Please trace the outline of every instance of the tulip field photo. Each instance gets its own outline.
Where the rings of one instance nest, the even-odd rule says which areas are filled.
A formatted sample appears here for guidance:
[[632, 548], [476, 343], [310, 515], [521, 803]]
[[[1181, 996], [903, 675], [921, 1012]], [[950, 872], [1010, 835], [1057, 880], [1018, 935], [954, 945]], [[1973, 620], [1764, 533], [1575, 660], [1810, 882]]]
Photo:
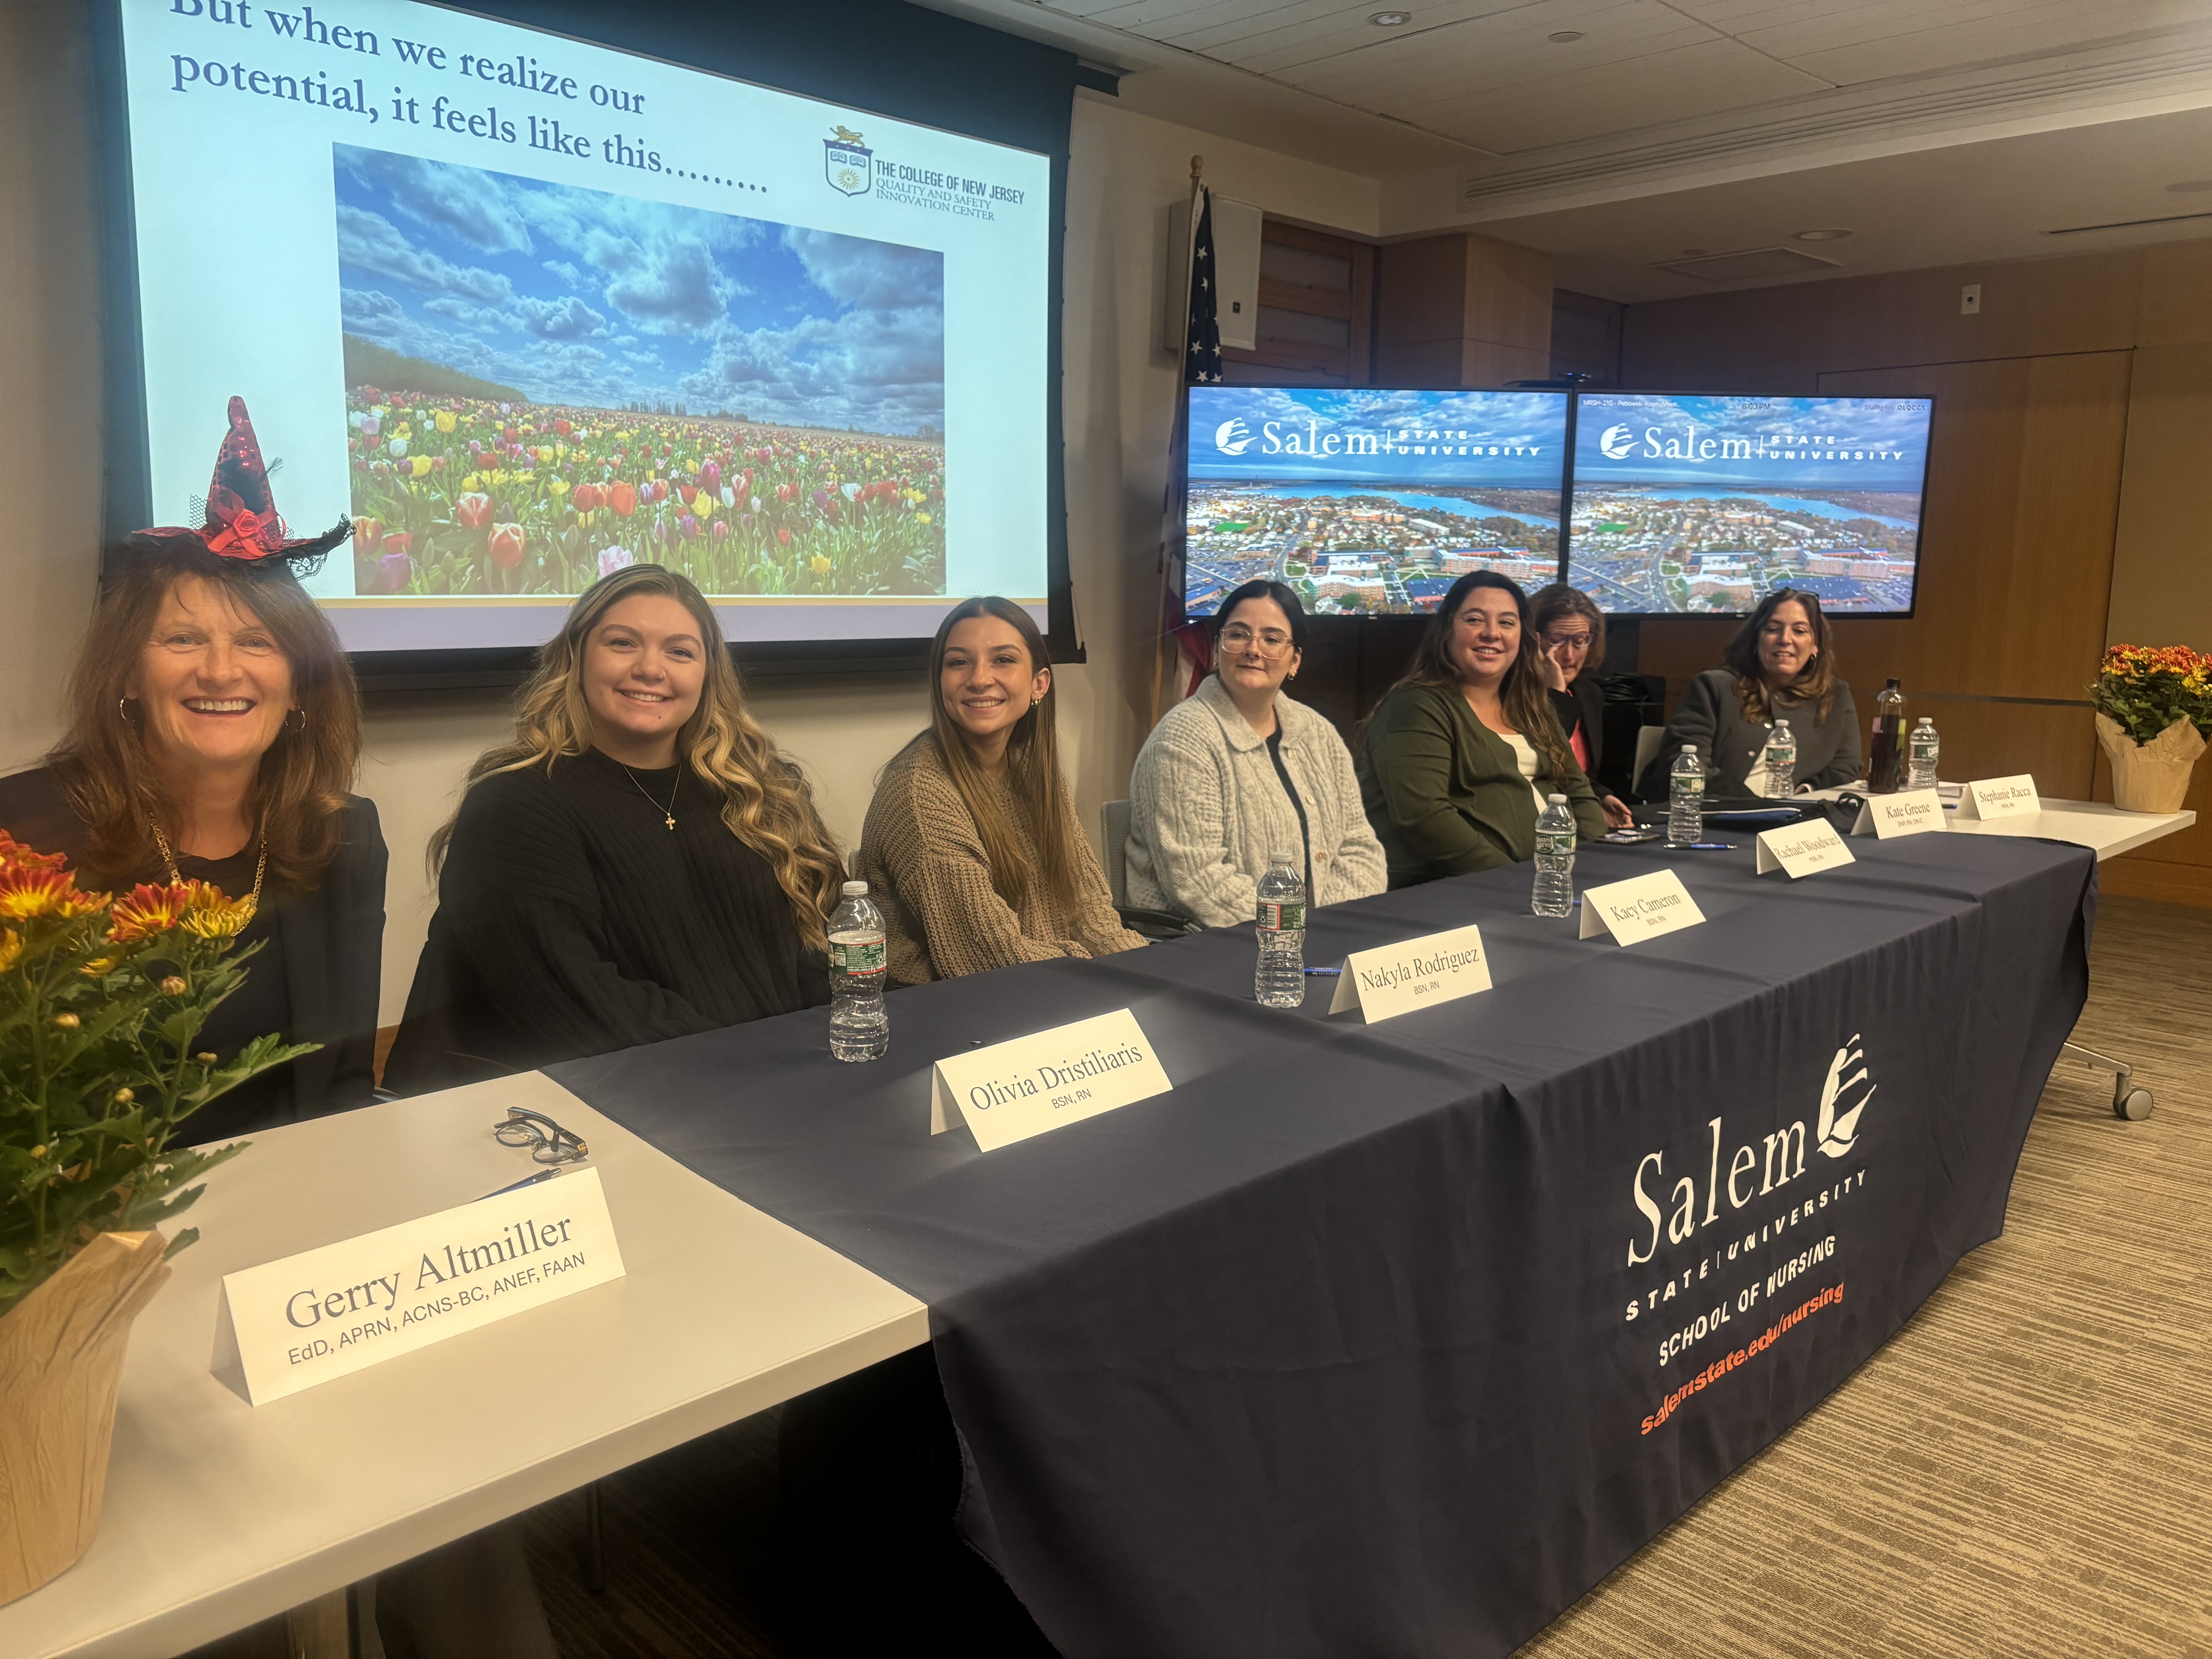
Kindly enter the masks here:
[[574, 595], [606, 572], [638, 562], [667, 565], [715, 596], [935, 595], [946, 583], [941, 253], [344, 145], [334, 148], [356, 594], [368, 596]]

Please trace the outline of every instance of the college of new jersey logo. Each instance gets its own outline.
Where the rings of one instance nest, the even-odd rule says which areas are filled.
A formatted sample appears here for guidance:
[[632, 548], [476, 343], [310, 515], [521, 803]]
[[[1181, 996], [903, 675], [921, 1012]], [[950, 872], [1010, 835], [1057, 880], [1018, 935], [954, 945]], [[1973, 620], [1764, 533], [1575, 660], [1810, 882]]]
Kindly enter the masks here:
[[1220, 424], [1214, 433], [1214, 442], [1218, 451], [1233, 456], [1241, 454], [1254, 442], [1254, 436], [1241, 419], [1233, 418]]
[[1599, 437], [1599, 447], [1607, 459], [1620, 460], [1627, 457], [1634, 446], [1634, 437], [1626, 424], [1615, 424], [1606, 428]]
[[[1838, 1049], [1828, 1067], [1820, 1099], [1816, 1126], [1816, 1142], [1820, 1152], [1832, 1158], [1840, 1158], [1855, 1145], [1857, 1121], [1877, 1086], [1869, 1081], [1858, 1034], [1854, 1034], [1846, 1044]], [[1837, 1110], [1846, 1093], [1864, 1084], [1864, 1089], [1844, 1111]], [[1845, 1077], [1845, 1068], [1855, 1066], [1858, 1068]]]
[[862, 135], [839, 124], [832, 128], [836, 136], [825, 141], [825, 176], [831, 187], [849, 197], [869, 192], [872, 173], [872, 151], [862, 144]]

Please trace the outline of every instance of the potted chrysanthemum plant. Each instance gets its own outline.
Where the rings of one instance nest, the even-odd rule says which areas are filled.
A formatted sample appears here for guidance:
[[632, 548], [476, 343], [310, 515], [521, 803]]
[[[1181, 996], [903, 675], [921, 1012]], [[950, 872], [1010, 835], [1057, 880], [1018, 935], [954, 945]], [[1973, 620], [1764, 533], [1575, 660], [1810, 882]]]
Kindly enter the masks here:
[[2091, 696], [2099, 739], [2112, 768], [2115, 803], [2124, 810], [2150, 812], [2179, 811], [2189, 790], [2193, 768], [2212, 737], [2212, 657], [2182, 646], [2152, 648], [2122, 644], [2112, 647], [2106, 653]]
[[243, 1146], [204, 1152], [172, 1144], [192, 1112], [230, 1088], [312, 1048], [258, 1037], [227, 1062], [198, 1046], [208, 1014], [240, 984], [257, 946], [235, 947], [254, 908], [203, 883], [139, 886], [122, 897], [81, 890], [61, 855], [36, 853], [0, 831], [0, 1604], [33, 1590], [79, 1559], [98, 1528], [121, 1366], [131, 1323], [168, 1275], [165, 1259], [198, 1237], [191, 1228], [167, 1237], [158, 1229], [198, 1198], [198, 1178]]

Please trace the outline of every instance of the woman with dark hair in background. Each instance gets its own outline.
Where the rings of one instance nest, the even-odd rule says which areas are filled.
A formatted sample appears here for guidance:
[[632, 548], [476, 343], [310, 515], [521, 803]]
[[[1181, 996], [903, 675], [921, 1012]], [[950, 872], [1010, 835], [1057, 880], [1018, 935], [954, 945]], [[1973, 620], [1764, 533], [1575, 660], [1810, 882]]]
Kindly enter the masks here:
[[1280, 582], [1255, 579], [1230, 592], [1212, 619], [1216, 668], [1190, 697], [1166, 714], [1147, 738], [1133, 766], [1127, 859], [1128, 897], [1131, 904], [1188, 915], [1209, 927], [1226, 927], [1254, 919], [1257, 884], [1273, 857], [1288, 852], [1297, 861], [1310, 904], [1317, 906], [1381, 893], [1388, 881], [1382, 849], [1364, 817], [1350, 753], [1329, 721], [1291, 699], [1283, 687], [1297, 672], [1306, 636], [1306, 618], [1295, 592]]
[[[1577, 763], [1594, 783], [1603, 757], [1603, 698], [1594, 672], [1603, 665], [1606, 647], [1605, 622], [1601, 611], [1589, 596], [1566, 583], [1550, 585], [1530, 595], [1531, 623], [1537, 635], [1542, 668], [1553, 708]], [[1612, 793], [1599, 790], [1599, 799], [1609, 826], [1626, 828], [1634, 822], [1629, 807]]]
[[884, 767], [866, 818], [855, 870], [882, 903], [887, 926], [887, 969], [893, 982], [904, 985], [977, 973], [1023, 962], [1101, 956], [1143, 945], [1144, 938], [1121, 927], [1102, 869], [1080, 828], [1058, 762], [1052, 668], [1043, 641], [1025, 610], [1004, 598], [981, 597], [961, 603], [942, 622], [930, 649], [931, 724]]
[[1551, 707], [1526, 597], [1516, 583], [1493, 571], [1466, 574], [1453, 584], [1430, 622], [1408, 672], [1382, 699], [1361, 732], [1365, 811], [1385, 851], [1391, 888], [1528, 860], [1534, 856], [1535, 822], [1551, 792], [1567, 796], [1583, 840], [1605, 834], [1605, 817]]
[[1802, 788], [1827, 788], [1853, 782], [1859, 775], [1860, 747], [1855, 706], [1848, 684], [1838, 677], [1831, 630], [1815, 593], [1783, 587], [1768, 595], [1732, 640], [1723, 653], [1724, 666], [1700, 673], [1687, 686], [1653, 758], [1638, 781], [1637, 790], [1648, 799], [1665, 799], [1670, 766], [1685, 746], [1697, 749], [1706, 768], [1708, 795], [1723, 798], [1765, 795], [1764, 757], [1770, 721], [1790, 726], [1796, 743], [1796, 785]]
[[829, 1001], [824, 925], [844, 873], [803, 776], [752, 720], [713, 611], [687, 578], [643, 564], [602, 578], [578, 599], [519, 696], [516, 736], [475, 762], [459, 811], [430, 843], [441, 900], [387, 1067], [386, 1084], [404, 1094], [717, 1028]]

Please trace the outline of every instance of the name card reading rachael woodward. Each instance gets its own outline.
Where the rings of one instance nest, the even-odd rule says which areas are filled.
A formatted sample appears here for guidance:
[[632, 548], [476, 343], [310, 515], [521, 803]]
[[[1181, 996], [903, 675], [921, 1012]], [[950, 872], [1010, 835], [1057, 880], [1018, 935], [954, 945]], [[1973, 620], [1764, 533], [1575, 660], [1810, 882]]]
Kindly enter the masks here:
[[1169, 1091], [1174, 1087], [1131, 1011], [1126, 1009], [939, 1060], [933, 1070], [932, 1134], [964, 1124], [986, 1152], [1076, 1121]]
[[1757, 836], [1757, 873], [1763, 875], [1779, 867], [1793, 879], [1856, 861], [1846, 842], [1824, 817], [1767, 830]]
[[228, 1275], [222, 1280], [212, 1370], [256, 1407], [625, 1275], [599, 1173], [587, 1167], [522, 1190], [504, 1194]]
[[1931, 788], [1869, 795], [1866, 799], [1850, 831], [1854, 836], [1872, 833], [1882, 840], [1948, 829], [1944, 807], [1937, 790]]
[[1368, 1024], [1492, 988], [1492, 978], [1478, 927], [1469, 926], [1352, 954], [1345, 957], [1329, 1013], [1358, 1006]]
[[1609, 931], [1617, 942], [1626, 946], [1701, 923], [1706, 920], [1674, 870], [1663, 869], [1645, 875], [1586, 890], [1583, 896], [1580, 938], [1588, 939]]
[[2033, 775], [2018, 775], [2014, 776], [1970, 782], [1962, 790], [1957, 815], [1963, 819], [1990, 820], [2039, 815], [2040, 807], [2039, 793]]

